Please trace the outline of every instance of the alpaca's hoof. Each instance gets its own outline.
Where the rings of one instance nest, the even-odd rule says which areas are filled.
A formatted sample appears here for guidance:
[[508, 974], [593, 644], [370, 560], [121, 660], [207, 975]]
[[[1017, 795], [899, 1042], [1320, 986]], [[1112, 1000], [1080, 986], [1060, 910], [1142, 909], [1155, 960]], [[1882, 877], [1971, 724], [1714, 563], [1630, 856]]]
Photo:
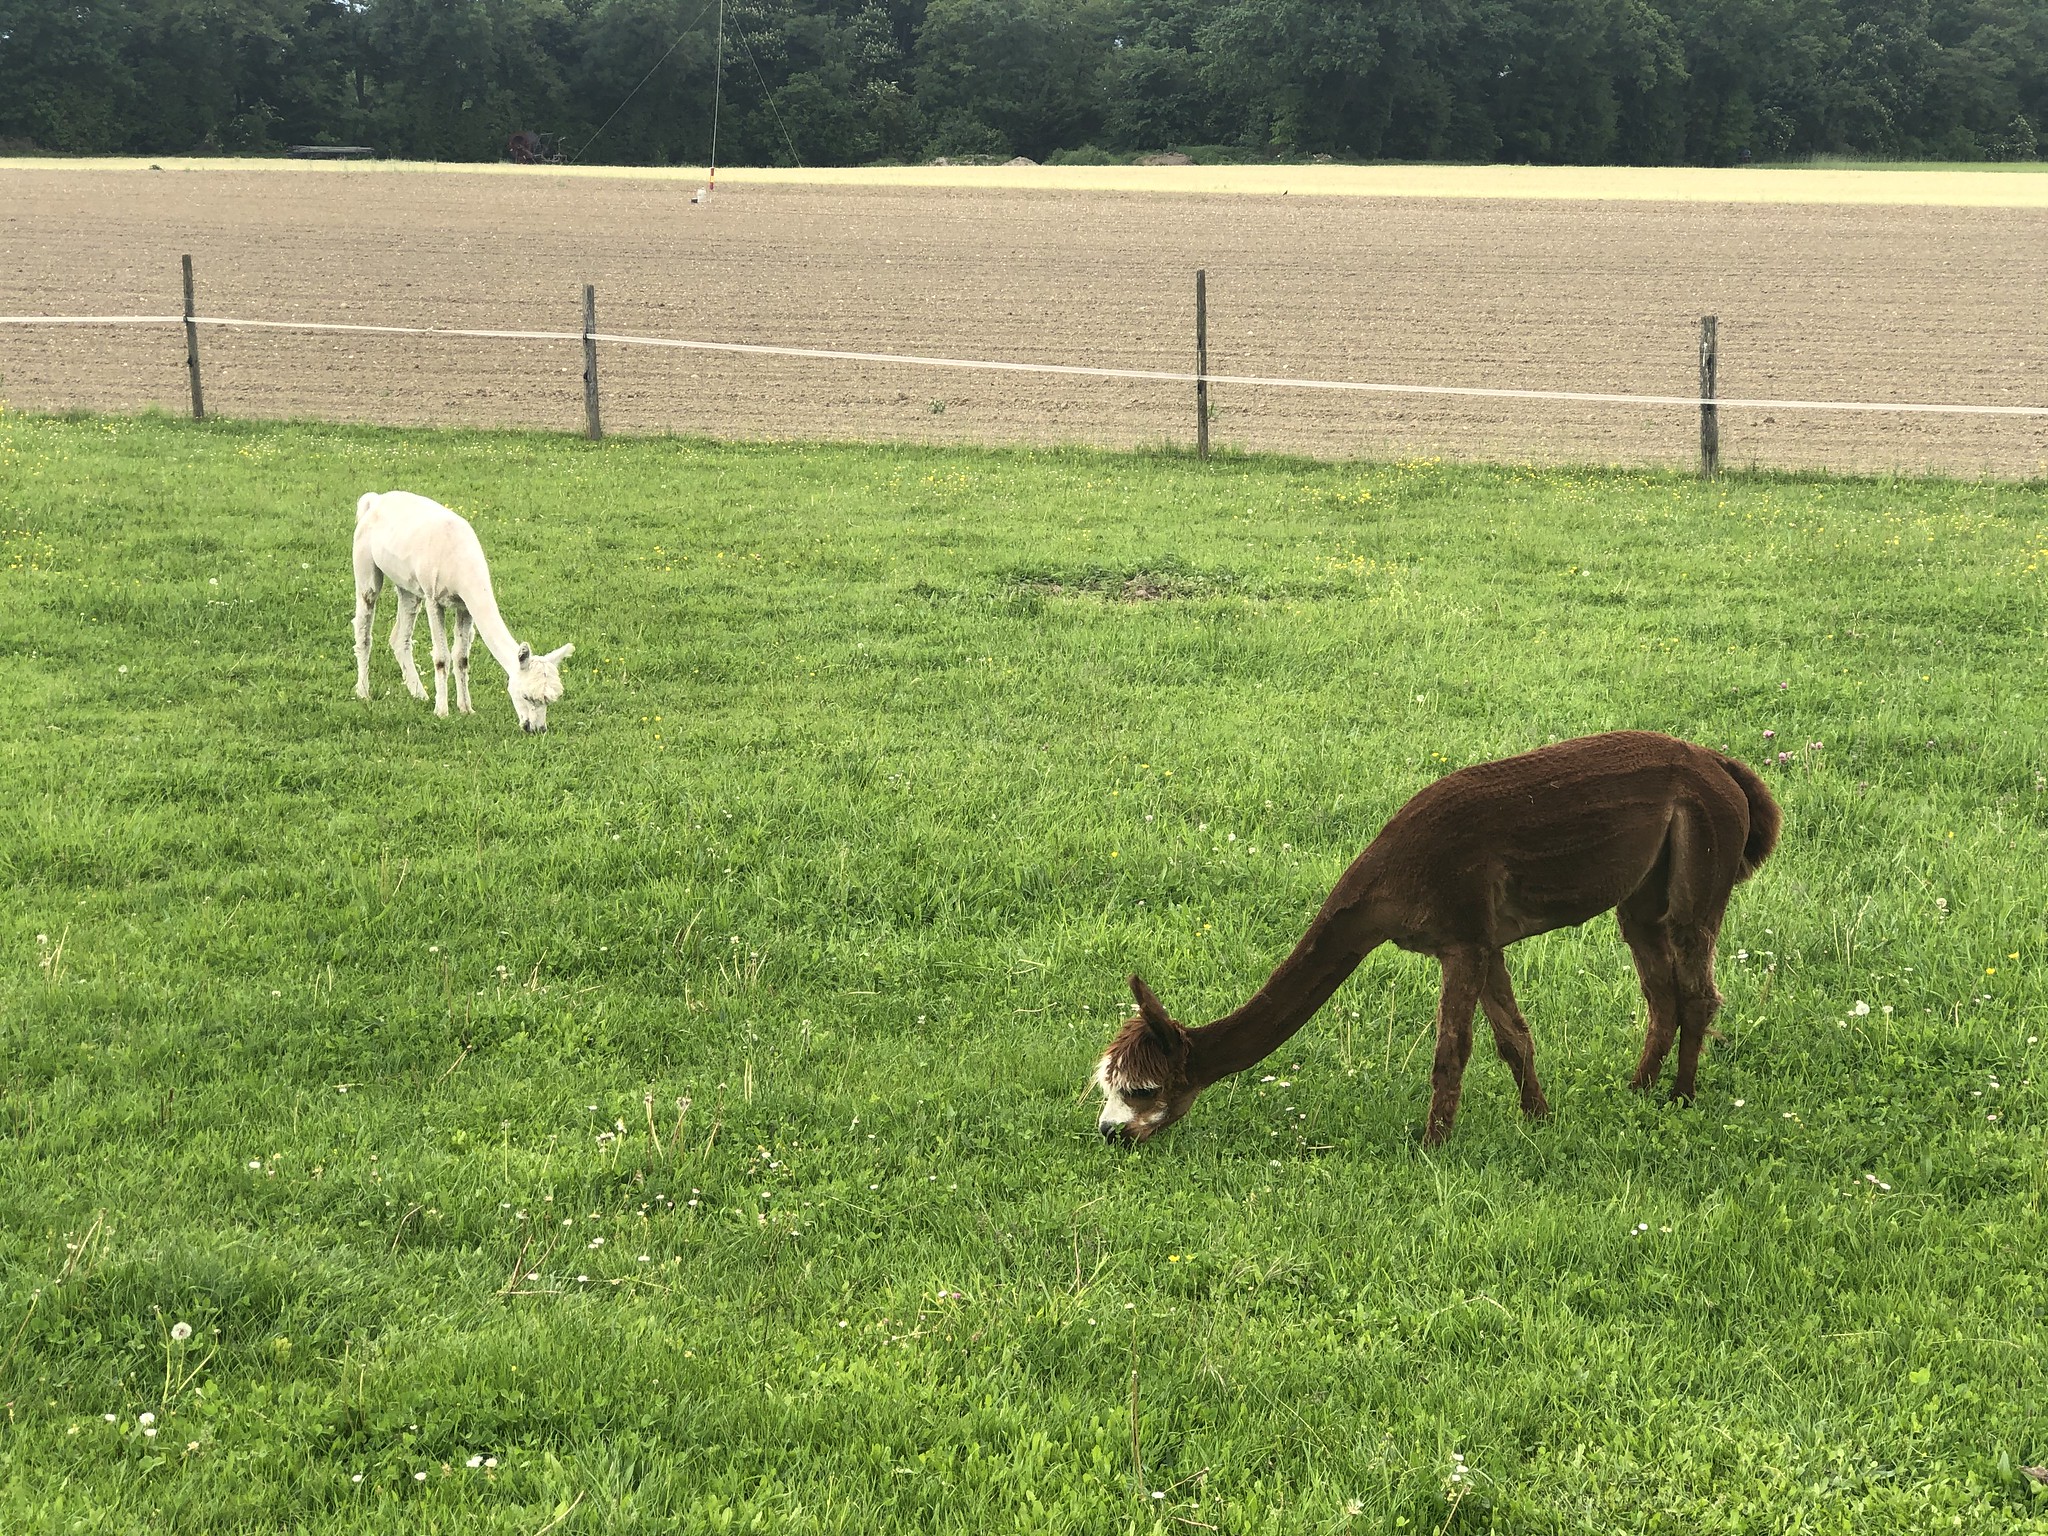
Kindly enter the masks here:
[[437, 718], [446, 718], [449, 713], [448, 707], [445, 704], [436, 706], [434, 712]]
[[364, 701], [369, 701], [371, 698], [371, 690], [367, 684], [362, 684], [357, 686], [355, 693], [357, 698]]

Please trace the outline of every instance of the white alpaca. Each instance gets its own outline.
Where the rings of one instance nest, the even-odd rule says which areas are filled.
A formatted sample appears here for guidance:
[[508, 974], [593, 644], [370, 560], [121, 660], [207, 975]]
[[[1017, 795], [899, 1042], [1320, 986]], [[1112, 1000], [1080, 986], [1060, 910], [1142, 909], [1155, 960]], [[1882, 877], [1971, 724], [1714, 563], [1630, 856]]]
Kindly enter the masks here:
[[[469, 659], [473, 635], [480, 633], [488, 650], [507, 673], [510, 696], [523, 729], [531, 734], [546, 730], [547, 706], [562, 696], [560, 662], [574, 652], [570, 643], [542, 656], [513, 638], [499, 613], [482, 547], [471, 525], [458, 514], [426, 498], [403, 491], [364, 494], [359, 500], [353, 550], [356, 599], [354, 622], [358, 698], [368, 700], [372, 621], [381, 586], [388, 579], [396, 590], [399, 606], [389, 639], [409, 690], [419, 700], [428, 697], [411, 652], [419, 607], [427, 607], [435, 672], [435, 714], [447, 716], [447, 681], [451, 663], [455, 674], [458, 710], [470, 714]], [[443, 612], [446, 608], [455, 621], [452, 653]]]

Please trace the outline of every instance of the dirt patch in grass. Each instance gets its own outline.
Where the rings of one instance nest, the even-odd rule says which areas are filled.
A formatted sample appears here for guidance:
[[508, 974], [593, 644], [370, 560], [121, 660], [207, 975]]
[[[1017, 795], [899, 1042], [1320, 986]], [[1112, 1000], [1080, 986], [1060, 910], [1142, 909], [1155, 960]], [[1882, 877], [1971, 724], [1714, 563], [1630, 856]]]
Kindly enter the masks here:
[[1115, 569], [1096, 566], [1072, 572], [1020, 574], [1012, 579], [1013, 590], [1051, 598], [1084, 598], [1123, 603], [1145, 603], [1222, 596], [1259, 596], [1236, 574], [1192, 571], [1171, 564], [1146, 568]]

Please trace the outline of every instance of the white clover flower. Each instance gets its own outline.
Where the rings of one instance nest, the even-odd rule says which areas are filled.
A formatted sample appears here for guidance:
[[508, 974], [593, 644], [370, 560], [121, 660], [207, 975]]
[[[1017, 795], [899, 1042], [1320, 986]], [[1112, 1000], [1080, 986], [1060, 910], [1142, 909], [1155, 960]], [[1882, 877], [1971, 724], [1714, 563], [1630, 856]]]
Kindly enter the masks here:
[[1857, 1017], [1867, 1016], [1871, 1012], [1870, 1005], [1865, 1001], [1858, 998], [1850, 1011], [1851, 1015]]
[[414, 1481], [423, 1483], [427, 1478], [427, 1473], [424, 1471], [417, 1471], [414, 1475]]
[[174, 1324], [170, 1330], [170, 1336], [173, 1341], [182, 1342], [190, 1338], [193, 1331], [189, 1323], [181, 1321]]
[[481, 1466], [483, 1459], [481, 1455], [471, 1455], [464, 1464], [468, 1467], [473, 1469]]
[[147, 1427], [155, 1424], [156, 1420], [156, 1416], [151, 1412], [145, 1411], [138, 1416], [138, 1423], [143, 1426]]

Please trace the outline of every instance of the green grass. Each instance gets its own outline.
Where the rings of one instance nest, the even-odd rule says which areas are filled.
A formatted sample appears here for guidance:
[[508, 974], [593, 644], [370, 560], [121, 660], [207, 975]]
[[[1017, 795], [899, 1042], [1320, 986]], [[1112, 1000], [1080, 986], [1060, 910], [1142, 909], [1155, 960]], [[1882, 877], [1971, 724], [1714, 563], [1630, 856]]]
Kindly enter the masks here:
[[[2048, 1530], [2048, 1499], [2019, 1470], [2047, 1460], [2048, 759], [2042, 703], [2048, 492], [2009, 485], [1617, 473], [659, 441], [0, 417], [0, 1531], [1359, 1531]], [[1481, 1049], [1451, 1144], [1420, 1152], [1435, 967], [1383, 950], [1285, 1050], [1135, 1154], [1102, 1147], [1081, 1090], [1138, 970], [1191, 1022], [1241, 1002], [1387, 814], [1447, 768], [1622, 725], [1669, 730], [1765, 763], [1788, 816], [1780, 851], [1736, 896], [1722, 944], [1723, 1028], [1690, 1111], [1629, 1095], [1640, 999], [1610, 919], [1510, 952], [1556, 1117], [1525, 1127], [1504, 1069]], [[351, 696], [349, 544], [356, 495], [397, 485], [436, 495], [476, 521], [516, 634], [578, 651], [549, 735], [526, 740], [480, 648], [476, 717], [438, 720], [402, 693], [380, 629], [372, 704]]]

